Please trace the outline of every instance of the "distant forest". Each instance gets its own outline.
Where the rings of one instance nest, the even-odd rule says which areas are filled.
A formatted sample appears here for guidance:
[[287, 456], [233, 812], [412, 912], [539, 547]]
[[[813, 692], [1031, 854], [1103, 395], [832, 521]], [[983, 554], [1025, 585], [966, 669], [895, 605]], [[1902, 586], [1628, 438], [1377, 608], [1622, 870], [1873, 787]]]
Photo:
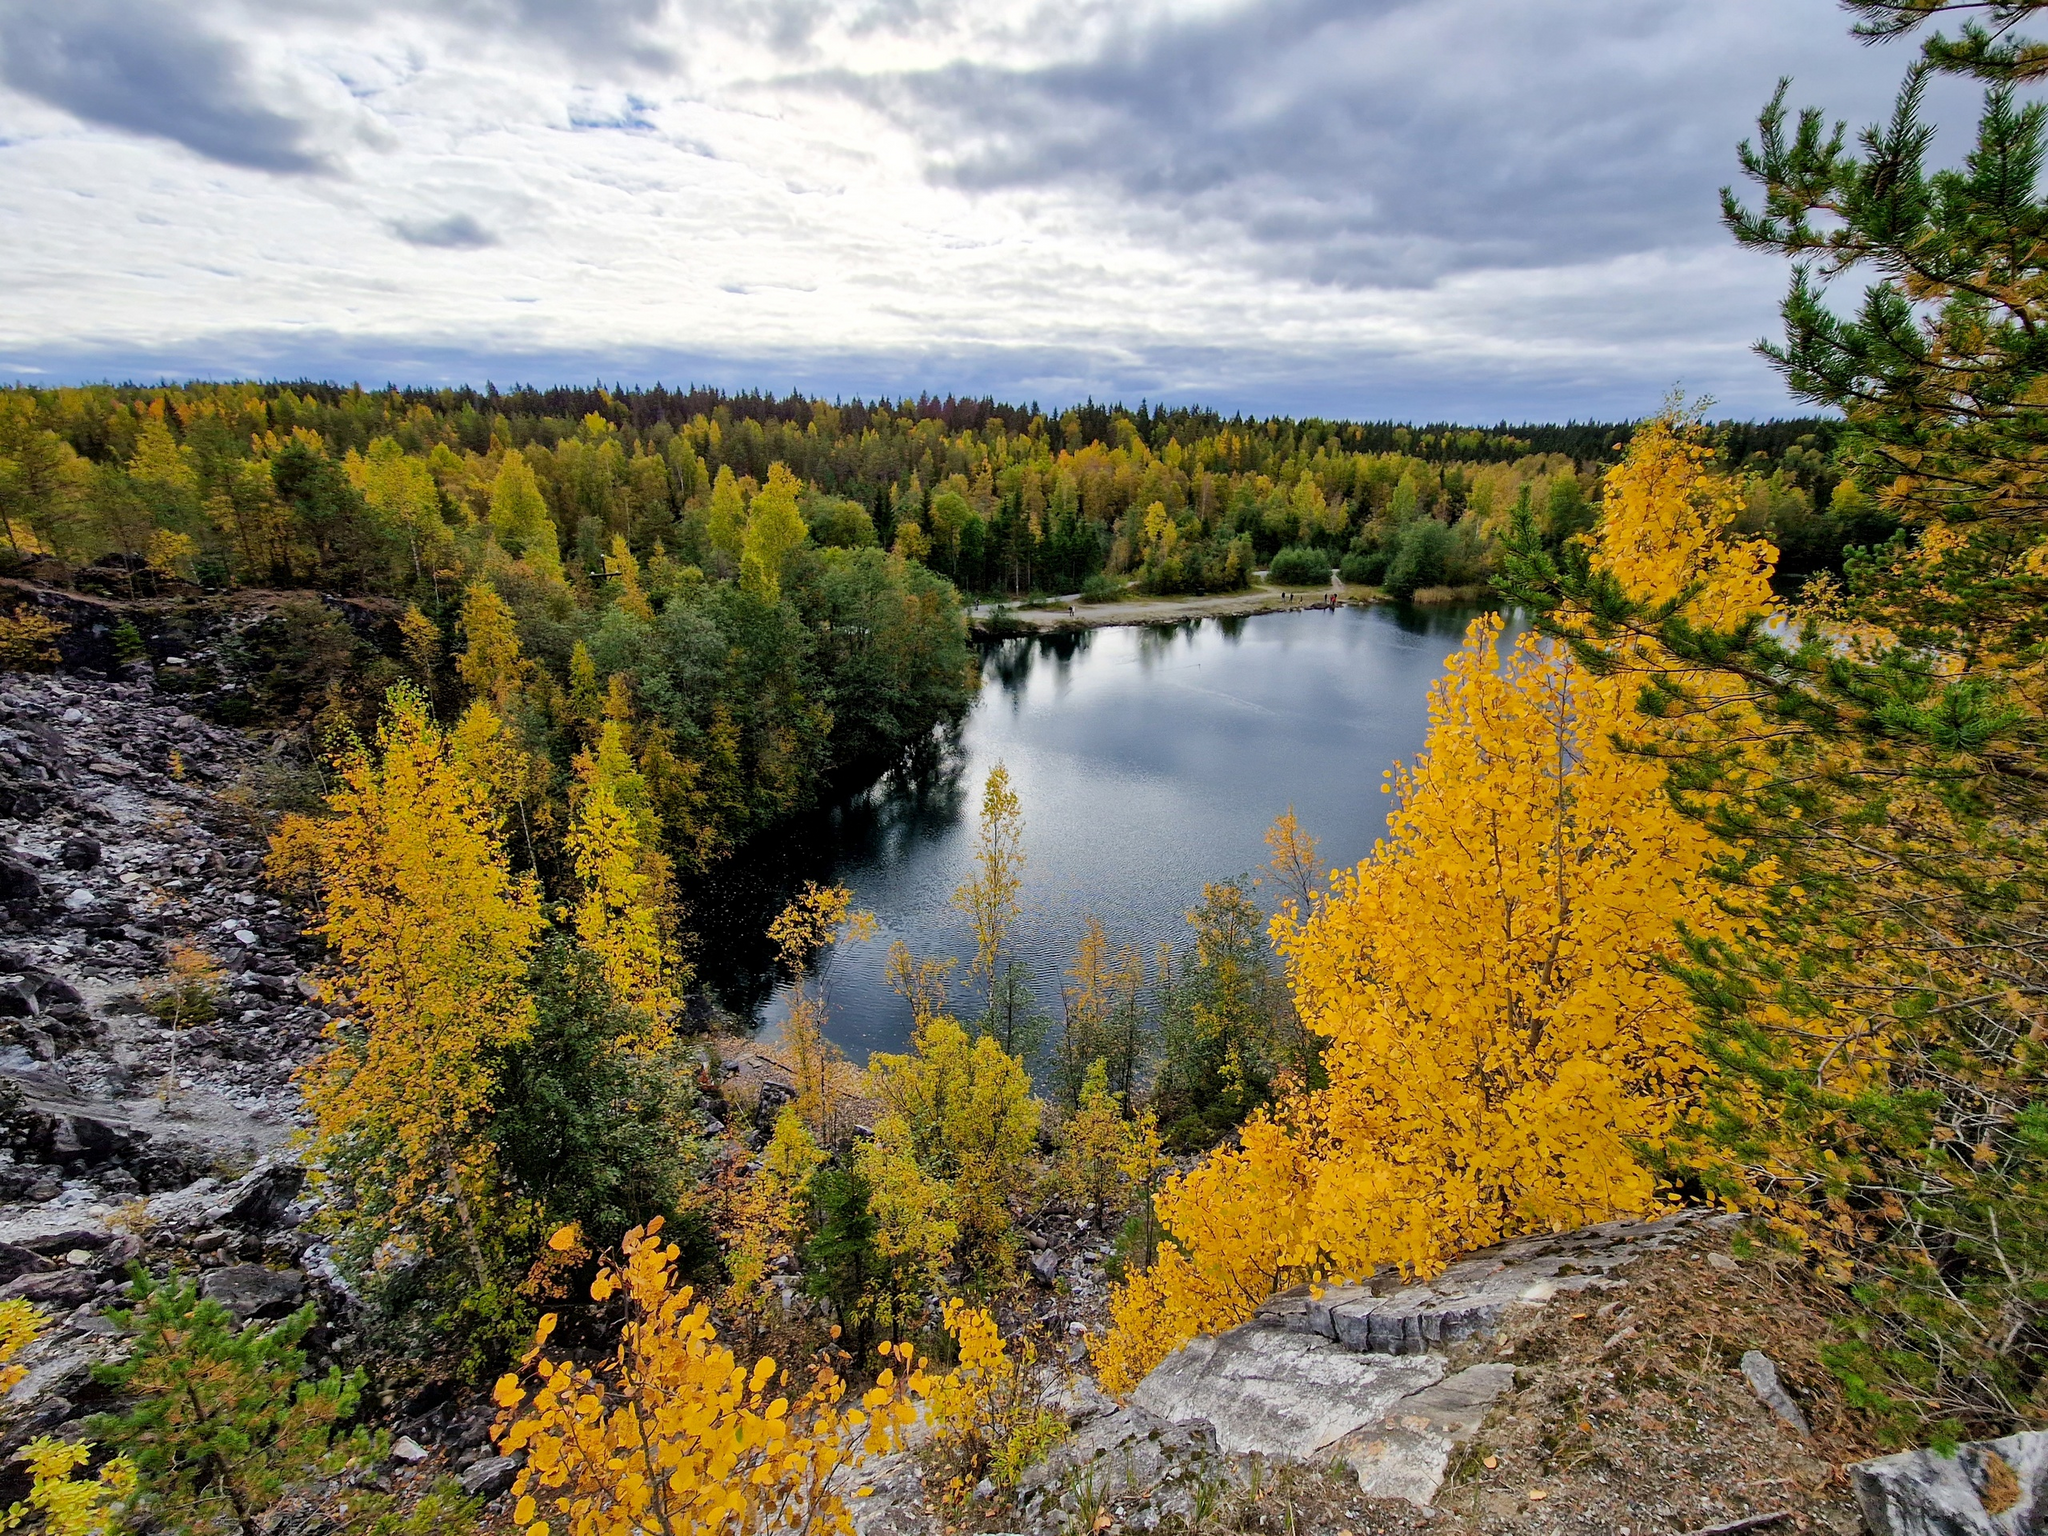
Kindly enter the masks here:
[[[713, 578], [735, 576], [747, 509], [778, 463], [795, 477], [808, 540], [817, 548], [875, 546], [917, 561], [971, 595], [1014, 597], [1082, 591], [1206, 592], [1240, 587], [1285, 549], [1288, 570], [1344, 567], [1347, 579], [1413, 591], [1485, 581], [1513, 509], [1526, 500], [1555, 538], [1589, 525], [1601, 471], [1629, 442], [1629, 422], [1475, 426], [1231, 416], [1203, 410], [1083, 404], [1054, 413], [986, 398], [840, 402], [701, 389], [365, 389], [305, 382], [0, 390], [0, 519], [9, 555], [154, 568], [212, 587], [263, 584], [418, 596], [435, 585], [465, 530], [497, 524], [500, 543], [525, 543], [507, 523], [530, 479], [570, 582], [602, 582], [614, 537], [640, 559], [675, 560]], [[1778, 540], [1788, 579], [1839, 565], [1843, 548], [1887, 534], [1855, 491], [1840, 492], [1832, 419], [1718, 423], [1723, 470], [1743, 476], [1748, 523]]]

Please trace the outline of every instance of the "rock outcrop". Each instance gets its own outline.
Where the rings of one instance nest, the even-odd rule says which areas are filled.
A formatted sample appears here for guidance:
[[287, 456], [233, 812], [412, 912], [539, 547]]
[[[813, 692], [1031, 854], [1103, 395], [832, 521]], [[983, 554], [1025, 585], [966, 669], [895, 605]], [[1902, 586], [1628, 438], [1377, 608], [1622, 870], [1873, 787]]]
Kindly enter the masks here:
[[[1650, 1222], [1618, 1221], [1563, 1234], [1515, 1240], [1464, 1256], [1431, 1281], [1405, 1284], [1390, 1276], [1359, 1285], [1296, 1288], [1264, 1303], [1251, 1322], [1222, 1336], [1194, 1340], [1161, 1363], [1134, 1391], [1128, 1426], [1149, 1435], [1161, 1423], [1207, 1439], [1224, 1455], [1344, 1461], [1356, 1472], [1362, 1494], [1427, 1506], [1434, 1499], [1455, 1452], [1476, 1433], [1492, 1406], [1516, 1382], [1513, 1363], [1458, 1360], [1457, 1345], [1496, 1334], [1514, 1309], [1540, 1307], [1563, 1295], [1626, 1288], [1619, 1272], [1635, 1261], [1689, 1243], [1730, 1218], [1693, 1210]], [[1114, 1439], [1119, 1420], [1104, 1418], [1086, 1432], [1093, 1440]], [[1114, 1463], [1114, 1445], [1099, 1452]]]
[[1872, 1536], [2032, 1536], [2048, 1528], [2048, 1432], [2032, 1432], [1959, 1446], [1952, 1457], [1930, 1450], [1915, 1450], [1858, 1464], [1849, 1468], [1853, 1490]]

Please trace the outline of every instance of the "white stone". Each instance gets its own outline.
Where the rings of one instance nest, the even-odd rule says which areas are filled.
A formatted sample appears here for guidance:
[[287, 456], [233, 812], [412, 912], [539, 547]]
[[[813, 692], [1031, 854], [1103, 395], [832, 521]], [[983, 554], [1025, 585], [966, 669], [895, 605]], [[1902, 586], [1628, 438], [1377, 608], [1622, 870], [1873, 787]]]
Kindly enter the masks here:
[[1431, 1355], [1398, 1356], [1358, 1354], [1317, 1336], [1247, 1326], [1215, 1338], [1198, 1338], [1171, 1355], [1140, 1383], [1130, 1399], [1135, 1407], [1177, 1424], [1203, 1419], [1214, 1426], [1219, 1447], [1228, 1454], [1256, 1453], [1304, 1460], [1364, 1426], [1381, 1420], [1401, 1399], [1439, 1381], [1446, 1374], [1442, 1360]]

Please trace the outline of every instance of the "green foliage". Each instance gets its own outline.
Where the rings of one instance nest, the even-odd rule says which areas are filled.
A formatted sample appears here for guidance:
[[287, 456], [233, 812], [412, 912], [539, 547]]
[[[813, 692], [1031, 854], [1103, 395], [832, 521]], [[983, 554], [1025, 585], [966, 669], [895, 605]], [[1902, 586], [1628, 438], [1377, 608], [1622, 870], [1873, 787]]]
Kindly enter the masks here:
[[[1755, 209], [1724, 193], [1726, 219], [1739, 242], [1792, 260], [1783, 343], [1763, 347], [1796, 395], [1847, 417], [1839, 451], [1854, 475], [1826, 500], [1843, 540], [1901, 532], [1845, 558], [1845, 581], [1806, 588], [1812, 604], [1789, 628], [1755, 612], [1718, 631], [1686, 625], [1671, 604], [1632, 603], [1572, 546], [1547, 546], [1531, 516], [1518, 519], [1506, 592], [1598, 666], [1622, 630], [1650, 632], [1686, 672], [1645, 676], [1642, 708], [1680, 722], [1718, 687], [1752, 700], [1771, 723], [1769, 752], [1705, 727], [1672, 738], [1671, 791], [1737, 851], [1721, 872], [1752, 917], [1746, 932], [1718, 944], [1695, 938], [1678, 969], [1699, 1008], [1710, 1075], [1704, 1108], [1666, 1157], [1668, 1173], [1729, 1196], [1765, 1200], [1773, 1222], [1854, 1300], [1827, 1358], [1856, 1406], [1894, 1440], [2002, 1433], [2048, 1416], [2048, 1108], [2040, 1008], [2048, 992], [2048, 746], [2039, 680], [2048, 631], [2048, 364], [2034, 339], [2048, 321], [2039, 172], [2048, 148], [2048, 114], [2006, 84], [2035, 45], [2004, 31], [1931, 42], [1887, 119], [1849, 142], [1814, 109], [1789, 122], [1781, 89], [1740, 160], [1763, 194]], [[1929, 169], [1934, 134], [1920, 115], [1930, 67], [1991, 76], [1973, 147], [1954, 169]], [[1951, 7], [1903, 2], [1857, 6], [1895, 32]], [[1829, 306], [1855, 276], [1867, 284], [1851, 312]], [[1560, 623], [1558, 601], [1578, 602], [1592, 623]], [[2031, 7], [1995, 7], [2003, 29]]]
[[857, 1363], [865, 1363], [877, 1339], [878, 1314], [894, 1316], [886, 1301], [897, 1288], [889, 1285], [888, 1264], [876, 1245], [878, 1224], [869, 1206], [870, 1188], [857, 1166], [833, 1165], [819, 1169], [809, 1182], [812, 1235], [800, 1251], [806, 1294], [829, 1303], [842, 1332], [839, 1341]]
[[700, 1139], [694, 1080], [683, 1062], [665, 1054], [648, 1057], [622, 1047], [645, 1023], [607, 988], [598, 959], [566, 937], [556, 934], [538, 947], [530, 981], [536, 1014], [530, 1034], [504, 1050], [493, 1069], [497, 1086], [488, 1126], [502, 1173], [521, 1194], [541, 1204], [537, 1226], [548, 1231], [578, 1223], [588, 1244], [600, 1250], [614, 1246], [626, 1231], [660, 1215], [670, 1239], [683, 1247], [685, 1273], [706, 1271], [714, 1255], [701, 1213], [684, 1214], [690, 1193], [702, 1175], [707, 1149]]
[[122, 1364], [97, 1367], [98, 1380], [135, 1399], [126, 1413], [97, 1415], [88, 1425], [95, 1441], [132, 1458], [144, 1480], [143, 1507], [155, 1523], [183, 1535], [222, 1532], [259, 1536], [263, 1517], [292, 1481], [331, 1475], [381, 1454], [381, 1443], [365, 1429], [341, 1429], [357, 1410], [364, 1381], [361, 1371], [345, 1375], [337, 1368], [309, 1381], [300, 1343], [315, 1317], [310, 1305], [278, 1324], [243, 1327], [222, 1305], [199, 1297], [195, 1282], [175, 1275], [159, 1283], [138, 1269], [130, 1282], [131, 1309], [111, 1316], [136, 1334], [132, 1352]]
[[1202, 905], [1186, 914], [1195, 935], [1191, 950], [1162, 968], [1160, 1064], [1153, 1100], [1168, 1145], [1179, 1152], [1207, 1148], [1259, 1106], [1272, 1101], [1283, 1069], [1302, 1066], [1302, 1044], [1267, 937], [1267, 920], [1241, 881], [1205, 884]]
[[1376, 543], [1372, 548], [1347, 551], [1339, 564], [1339, 577], [1347, 584], [1376, 586], [1385, 576], [1390, 553]]
[[1422, 588], [1447, 584], [1450, 577], [1454, 545], [1451, 530], [1432, 518], [1420, 518], [1402, 527], [1390, 556], [1382, 582], [1388, 594], [1405, 601]]
[[1109, 602], [1118, 600], [1126, 595], [1127, 584], [1123, 581], [1100, 572], [1088, 576], [1081, 586], [1081, 599], [1087, 602]]
[[1332, 563], [1328, 554], [1321, 549], [1304, 546], [1286, 546], [1273, 556], [1268, 574], [1271, 581], [1284, 585], [1324, 586], [1328, 584]]
[[148, 652], [143, 636], [132, 620], [124, 618], [112, 631], [111, 639], [116, 659], [121, 663], [126, 664], [146, 659]]

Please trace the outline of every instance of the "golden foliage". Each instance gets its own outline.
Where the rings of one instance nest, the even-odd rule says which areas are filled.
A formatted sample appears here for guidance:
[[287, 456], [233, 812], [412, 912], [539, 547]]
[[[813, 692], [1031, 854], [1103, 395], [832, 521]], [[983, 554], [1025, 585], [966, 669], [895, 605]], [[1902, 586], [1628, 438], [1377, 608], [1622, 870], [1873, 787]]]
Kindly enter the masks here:
[[1164, 1163], [1154, 1112], [1145, 1110], [1127, 1119], [1122, 1096], [1108, 1090], [1106, 1062], [1099, 1058], [1087, 1068], [1076, 1111], [1061, 1129], [1057, 1175], [1063, 1187], [1086, 1202], [1099, 1228], [1110, 1211], [1121, 1211], [1135, 1194], [1147, 1188]]
[[53, 641], [64, 632], [66, 626], [28, 607], [20, 607], [0, 614], [0, 670], [39, 670], [56, 665], [62, 659]]
[[911, 1054], [873, 1054], [868, 1071], [869, 1091], [888, 1111], [876, 1130], [907, 1147], [921, 1169], [947, 1186], [949, 1212], [958, 1229], [958, 1255], [972, 1267], [1000, 1268], [1007, 1262], [1012, 1222], [1009, 1200], [1025, 1188], [1041, 1110], [1022, 1063], [987, 1036], [972, 1040], [956, 1020], [940, 1014], [917, 1024]]
[[500, 1449], [528, 1456], [515, 1485], [515, 1523], [529, 1536], [751, 1536], [755, 1533], [852, 1533], [852, 1523], [833, 1475], [843, 1467], [897, 1449], [928, 1383], [907, 1345], [854, 1407], [844, 1404], [846, 1386], [827, 1366], [797, 1377], [767, 1356], [746, 1367], [716, 1338], [707, 1307], [674, 1281], [678, 1248], [660, 1242], [658, 1220], [626, 1235], [620, 1264], [606, 1264], [590, 1286], [593, 1301], [622, 1297], [626, 1316], [613, 1354], [594, 1368], [547, 1357], [543, 1352], [555, 1318], [545, 1318], [526, 1364], [534, 1381], [531, 1393], [511, 1374], [497, 1384]]
[[[46, 1536], [102, 1536], [113, 1527], [117, 1507], [134, 1495], [137, 1479], [134, 1463], [124, 1456], [111, 1459], [93, 1480], [75, 1480], [72, 1474], [90, 1460], [92, 1445], [41, 1435], [29, 1441], [15, 1456], [29, 1468], [31, 1486], [28, 1497], [0, 1511], [0, 1531], [17, 1529], [32, 1517], [40, 1517], [39, 1530]], [[41, 1335], [47, 1319], [28, 1301], [12, 1298], [0, 1302], [0, 1393], [10, 1390], [28, 1374], [15, 1358]]]
[[[1185, 1338], [1240, 1322], [1265, 1295], [1294, 1281], [1366, 1275], [1383, 1265], [1429, 1274], [1458, 1252], [1511, 1235], [1655, 1209], [1657, 1182], [1634, 1148], [1663, 1138], [1688, 1100], [1699, 1065], [1691, 1003], [1662, 964], [1677, 955], [1679, 925], [1705, 935], [1727, 930], [1702, 876], [1716, 849], [1706, 832], [1667, 801], [1660, 763], [1616, 745], [1615, 733], [1640, 728], [1629, 675], [1597, 676], [1529, 635], [1500, 657], [1501, 619], [1476, 619], [1433, 694], [1427, 751], [1386, 785], [1399, 800], [1373, 856], [1273, 924], [1302, 1020], [1326, 1039], [1329, 1084], [1246, 1126], [1241, 1146], [1168, 1183], [1156, 1204], [1169, 1236], [1153, 1269], [1128, 1281], [1113, 1300], [1114, 1332], [1095, 1352], [1106, 1387], [1122, 1393]], [[1717, 617], [1767, 602], [1768, 552], [1725, 537], [1733, 507], [1708, 483], [1699, 455], [1667, 424], [1643, 429], [1611, 481], [1595, 558], [1631, 592]], [[1276, 852], [1295, 863], [1298, 833]]]
[[480, 783], [455, 761], [416, 690], [393, 688], [374, 754], [357, 745], [342, 757], [327, 819], [288, 818], [272, 843], [274, 864], [311, 863], [323, 904], [318, 931], [332, 947], [349, 1016], [330, 1027], [331, 1048], [302, 1077], [321, 1154], [350, 1146], [358, 1181], [376, 1181], [385, 1199], [426, 1216], [449, 1198], [469, 1228], [468, 1191], [489, 1153], [475, 1131], [494, 1087], [487, 1053], [527, 1036], [534, 1008], [525, 986], [527, 962], [544, 922], [533, 880], [512, 875], [498, 837], [501, 821]]
[[501, 717], [510, 714], [513, 701], [534, 668], [522, 655], [513, 611], [487, 582], [472, 582], [467, 590], [460, 623], [465, 646], [457, 662], [459, 678], [477, 697], [489, 699]]
[[618, 721], [606, 719], [594, 749], [578, 755], [576, 797], [566, 841], [584, 892], [573, 917], [579, 939], [600, 961], [606, 981], [619, 996], [649, 1020], [634, 1043], [641, 1049], [659, 1049], [672, 1038], [674, 1016], [679, 1008], [677, 967], [669, 955], [668, 915], [674, 909], [673, 880], [668, 860], [660, 851], [660, 827]]
[[988, 773], [984, 786], [974, 848], [974, 873], [954, 892], [953, 903], [969, 919], [975, 936], [976, 954], [969, 973], [994, 988], [1000, 952], [1008, 933], [1018, 916], [1024, 854], [1021, 805], [1005, 766], [998, 762]]
[[944, 1480], [943, 1497], [949, 1503], [965, 1503], [984, 1476], [1004, 1490], [1014, 1489], [1024, 1471], [1068, 1431], [1064, 1419], [1041, 1406], [1034, 1348], [1025, 1342], [1013, 1353], [1001, 1337], [992, 1314], [953, 1297], [946, 1302], [942, 1320], [958, 1351], [958, 1365], [929, 1386], [929, 1421], [934, 1434], [927, 1454]]

